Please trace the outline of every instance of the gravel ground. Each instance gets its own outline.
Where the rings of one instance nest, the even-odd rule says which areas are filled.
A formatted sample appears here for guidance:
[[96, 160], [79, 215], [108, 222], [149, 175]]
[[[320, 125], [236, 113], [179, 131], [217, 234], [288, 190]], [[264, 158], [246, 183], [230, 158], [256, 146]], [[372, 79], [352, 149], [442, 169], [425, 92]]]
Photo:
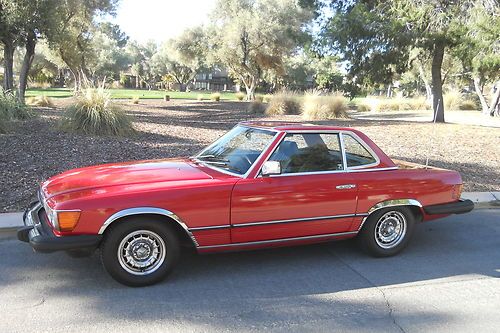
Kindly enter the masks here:
[[[195, 153], [224, 133], [239, 121], [260, 118], [246, 113], [247, 102], [214, 102], [141, 100], [140, 104], [134, 105], [127, 101], [121, 102], [125, 110], [135, 118], [134, 126], [138, 134], [128, 138], [96, 137], [65, 133], [58, 130], [58, 122], [65, 104], [70, 103], [68, 99], [56, 101], [58, 109], [39, 108], [40, 117], [24, 122], [13, 122], [9, 132], [0, 136], [0, 212], [17, 211], [25, 207], [34, 196], [39, 183], [50, 176], [72, 168], [108, 162], [182, 156], [188, 156]], [[355, 127], [367, 134], [391, 157], [421, 163], [429, 156], [431, 165], [460, 171], [464, 180], [465, 191], [500, 191], [500, 129], [487, 127], [451, 124], [436, 124], [385, 120], [381, 121], [371, 120], [348, 119], [321, 123]], [[295, 121], [301, 121], [299, 116], [284, 116], [265, 119]]]

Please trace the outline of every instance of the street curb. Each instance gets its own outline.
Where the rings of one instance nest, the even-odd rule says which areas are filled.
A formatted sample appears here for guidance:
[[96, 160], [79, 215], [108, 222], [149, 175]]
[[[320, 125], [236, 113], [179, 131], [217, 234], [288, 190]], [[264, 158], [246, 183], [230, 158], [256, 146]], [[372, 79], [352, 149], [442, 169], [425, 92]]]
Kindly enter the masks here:
[[[475, 209], [485, 209], [500, 208], [500, 192], [466, 192], [462, 194], [462, 199], [468, 199], [473, 201], [475, 205]], [[23, 220], [22, 222], [23, 212], [13, 212], [11, 213], [0, 213], [0, 231], [8, 231], [15, 230], [23, 226]]]

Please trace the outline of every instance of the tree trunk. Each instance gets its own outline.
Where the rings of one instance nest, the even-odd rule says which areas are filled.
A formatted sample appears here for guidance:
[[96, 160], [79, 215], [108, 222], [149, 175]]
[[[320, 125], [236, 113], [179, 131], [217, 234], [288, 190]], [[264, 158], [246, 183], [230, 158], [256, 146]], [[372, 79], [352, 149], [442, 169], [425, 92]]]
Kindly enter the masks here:
[[491, 102], [490, 110], [490, 116], [494, 116], [496, 112], [497, 117], [498, 116], [500, 116], [500, 80], [498, 80], [495, 85], [496, 89]]
[[256, 85], [255, 83], [256, 79], [254, 78], [250, 78], [250, 82], [247, 82], [247, 80], [242, 79], [242, 81], [245, 87], [247, 97], [246, 95], [247, 102], [248, 101], [253, 101], [255, 98], [255, 91]]
[[480, 101], [482, 109], [483, 114], [489, 114], [490, 111], [489, 108], [488, 104], [485, 97], [484, 96], [480, 82], [480, 78], [478, 77], [474, 77], [473, 79], [475, 90], [476, 93]]
[[425, 86], [426, 92], [426, 98], [429, 102], [432, 98], [432, 90], [431, 86], [428, 81], [425, 75], [425, 74], [422, 63], [419, 60], [417, 65], [420, 76]]
[[4, 80], [3, 85], [4, 91], [13, 91], [14, 87], [13, 72], [13, 60], [15, 47], [13, 41], [6, 38], [2, 40], [4, 47]]
[[18, 99], [20, 103], [24, 104], [25, 100], [25, 93], [27, 85], [28, 74], [35, 54], [36, 38], [34, 31], [30, 31], [26, 39], [26, 43], [25, 47], [26, 51], [20, 73], [19, 80]]
[[435, 122], [445, 123], [444, 114], [444, 107], [442, 87], [442, 79], [441, 72], [444, 54], [445, 48], [444, 42], [440, 41], [436, 41], [434, 45], [432, 64], [432, 84], [433, 106], [434, 116]]

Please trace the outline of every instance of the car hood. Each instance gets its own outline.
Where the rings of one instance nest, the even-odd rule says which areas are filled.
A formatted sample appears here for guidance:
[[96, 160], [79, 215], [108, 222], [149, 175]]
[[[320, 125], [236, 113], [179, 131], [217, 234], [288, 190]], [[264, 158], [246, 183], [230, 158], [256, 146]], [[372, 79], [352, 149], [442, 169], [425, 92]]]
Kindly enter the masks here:
[[45, 198], [49, 198], [54, 196], [71, 192], [105, 187], [157, 182], [212, 179], [212, 177], [207, 174], [187, 159], [165, 159], [161, 160], [151, 160], [99, 165], [88, 167], [70, 170], [50, 178], [42, 184], [42, 191]]

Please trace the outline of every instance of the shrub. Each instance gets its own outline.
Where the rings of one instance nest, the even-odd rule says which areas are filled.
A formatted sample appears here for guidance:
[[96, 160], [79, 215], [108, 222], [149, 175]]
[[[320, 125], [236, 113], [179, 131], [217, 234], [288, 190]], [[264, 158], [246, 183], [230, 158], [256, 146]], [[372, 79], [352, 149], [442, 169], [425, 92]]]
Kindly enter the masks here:
[[266, 110], [266, 106], [264, 103], [257, 101], [253, 101], [248, 105], [247, 110], [248, 112], [254, 114], [264, 114]]
[[245, 98], [246, 96], [247, 95], [241, 92], [239, 92], [235, 94], [236, 99], [239, 101], [243, 101]]
[[[139, 104], [140, 97], [138, 96], [133, 96], [131, 100], [132, 103], [135, 104]], [[88, 88], [91, 89], [93, 88]]]
[[363, 102], [360, 103], [356, 105], [356, 110], [362, 112], [371, 111], [371, 107], [367, 104]]
[[260, 95], [255, 95], [255, 99], [254, 100], [258, 102], [263, 103], [264, 99], [264, 96], [259, 94]]
[[221, 94], [217, 92], [218, 93], [215, 93], [211, 94], [210, 99], [214, 101], [219, 102], [221, 98]]
[[432, 109], [431, 105], [425, 96], [419, 96], [421, 97], [417, 97], [410, 99], [410, 105], [411, 105], [413, 110], [428, 110]]
[[6, 121], [13, 119], [18, 119], [22, 120], [30, 118], [34, 116], [34, 113], [32, 112], [31, 108], [25, 105], [20, 103], [17, 99], [12, 93], [6, 92], [0, 89], [0, 117]]
[[476, 102], [474, 100], [466, 99], [468, 100], [464, 100], [460, 103], [459, 108], [461, 110], [478, 110], [478, 106]]
[[394, 111], [417, 110], [429, 110], [430, 106], [425, 97], [421, 96], [422, 97], [410, 98], [394, 98], [372, 97], [368, 97], [361, 101], [357, 105], [359, 111]]
[[202, 101], [204, 97], [203, 94], [199, 94], [198, 93], [197, 98], [198, 101]]
[[39, 95], [41, 96], [32, 97], [28, 97], [26, 100], [26, 104], [34, 106], [54, 108], [54, 104], [51, 98], [44, 95]]
[[284, 91], [274, 94], [265, 112], [268, 115], [293, 115], [300, 114], [301, 108], [298, 95], [294, 93], [287, 91]]
[[63, 120], [63, 129], [80, 133], [95, 135], [124, 135], [132, 133], [133, 130], [130, 118], [118, 107], [112, 104], [110, 94], [102, 87], [98, 88], [86, 88], [76, 95], [76, 103], [67, 110]]
[[459, 90], [453, 89], [444, 94], [443, 98], [445, 109], [446, 110], [458, 110], [463, 100], [463, 96], [461, 92]]
[[303, 103], [303, 111], [302, 115], [305, 120], [324, 120], [340, 118], [347, 118], [347, 112], [348, 106], [345, 97], [338, 95], [321, 95], [317, 90], [312, 92], [306, 93]]
[[263, 102], [266, 103], [270, 103], [271, 99], [272, 99], [272, 95], [271, 94], [267, 94], [263, 96]]

